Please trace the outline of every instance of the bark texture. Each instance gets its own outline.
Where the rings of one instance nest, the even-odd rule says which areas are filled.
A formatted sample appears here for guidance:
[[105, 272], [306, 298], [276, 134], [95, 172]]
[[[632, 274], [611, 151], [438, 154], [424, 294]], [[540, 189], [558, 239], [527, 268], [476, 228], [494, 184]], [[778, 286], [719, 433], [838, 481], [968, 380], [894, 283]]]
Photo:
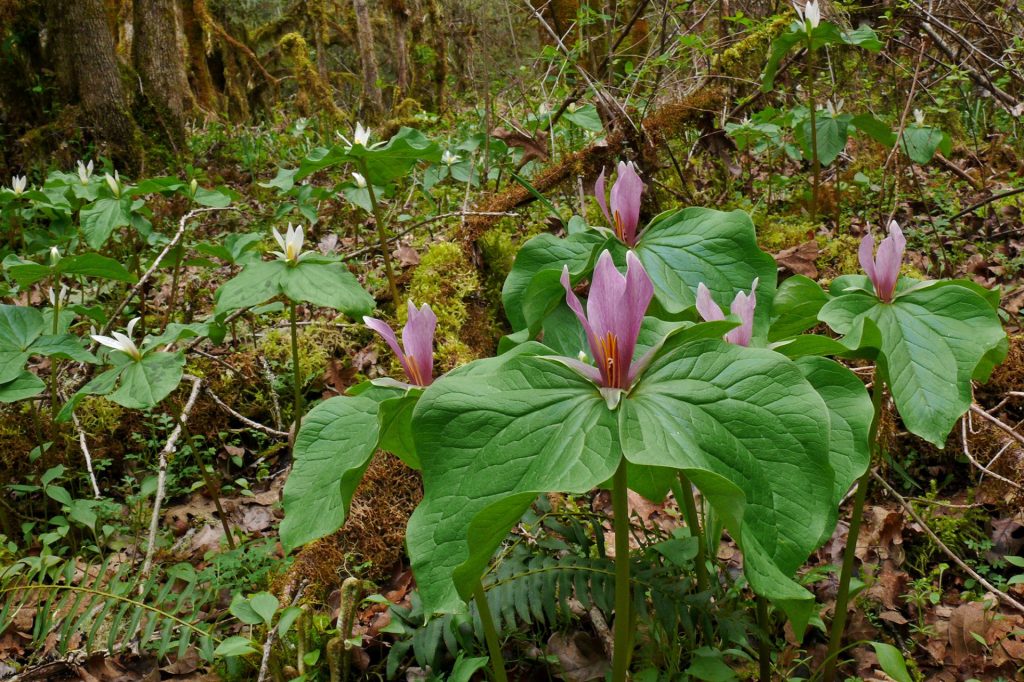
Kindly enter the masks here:
[[367, 104], [375, 115], [380, 115], [384, 109], [381, 91], [378, 85], [379, 75], [378, 66], [374, 49], [375, 45], [373, 31], [368, 6], [366, 0], [353, 0], [353, 5], [356, 21], [358, 48], [363, 71], [363, 91]]
[[186, 120], [194, 108], [194, 101], [187, 77], [184, 57], [180, 48], [182, 42], [176, 17], [174, 0], [133, 0], [133, 20], [135, 32], [132, 48], [134, 65], [142, 81], [144, 94], [155, 110], [172, 145], [177, 150], [184, 149]]
[[102, 0], [49, 0], [48, 15], [52, 32], [52, 46], [58, 84], [70, 102], [78, 101], [81, 106], [85, 125], [91, 129], [97, 139], [109, 146], [112, 157], [128, 170], [137, 172], [143, 163], [136, 124], [130, 113], [128, 100], [116, 55], [113, 35]]

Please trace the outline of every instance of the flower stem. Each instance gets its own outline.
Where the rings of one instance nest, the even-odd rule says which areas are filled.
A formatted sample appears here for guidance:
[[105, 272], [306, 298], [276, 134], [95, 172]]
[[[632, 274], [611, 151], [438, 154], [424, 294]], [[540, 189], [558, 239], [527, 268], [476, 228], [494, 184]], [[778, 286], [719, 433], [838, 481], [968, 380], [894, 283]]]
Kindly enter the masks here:
[[695, 560], [696, 568], [696, 575], [698, 590], [702, 592], [709, 588], [710, 583], [706, 560], [705, 539], [700, 525], [692, 490], [692, 484], [684, 473], [680, 470], [678, 474], [678, 481], [673, 482], [673, 490], [677, 503], [683, 512], [686, 523], [691, 533], [698, 541], [697, 555]]
[[865, 472], [858, 482], [847, 539], [835, 606], [835, 612], [831, 626], [828, 652], [822, 678], [823, 682], [834, 682], [843, 634], [846, 622], [850, 582], [852, 574], [856, 546], [860, 528], [867, 491], [871, 475], [871, 466], [878, 448], [877, 436], [884, 390], [883, 382], [876, 369], [872, 391], [873, 417], [870, 429], [869, 442], [871, 450], [871, 459]]
[[[50, 405], [51, 421], [56, 424], [55, 418], [58, 412], [58, 377], [59, 361], [56, 356], [50, 356]], [[59, 332], [59, 321], [61, 309], [61, 302], [59, 289], [60, 281], [59, 276], [54, 279], [52, 290], [54, 293], [54, 303], [52, 332], [55, 337]]]
[[630, 612], [631, 606], [630, 579], [629, 534], [630, 530], [627, 489], [627, 475], [626, 462], [623, 457], [613, 478], [612, 498], [614, 519], [615, 551], [615, 605], [613, 665], [612, 682], [625, 682], [629, 670], [631, 636], [631, 623]]
[[756, 608], [757, 622], [761, 631], [758, 644], [759, 654], [759, 678], [760, 682], [771, 682], [770, 633], [770, 625], [767, 599], [759, 594], [756, 598]]
[[820, 163], [818, 154], [816, 120], [816, 109], [814, 84], [814, 50], [810, 38], [808, 38], [807, 71], [807, 82], [809, 113], [813, 179], [811, 204], [810, 211], [812, 220], [816, 220], [819, 197], [820, 173]]
[[[383, 216], [375, 192], [374, 186], [368, 179], [366, 183], [378, 234], [379, 242], [393, 303], [397, 305], [399, 299], [397, 285], [392, 265]], [[364, 176], [370, 178], [365, 162], [361, 162], [361, 169]]]
[[477, 583], [474, 592], [474, 599], [479, 612], [489, 653], [492, 671], [495, 682], [508, 682], [504, 660], [498, 634], [492, 614], [489, 607], [481, 581]]
[[293, 444], [297, 438], [301, 424], [303, 402], [300, 364], [297, 337], [298, 339], [296, 302], [289, 299], [290, 307], [290, 322], [291, 346], [293, 370], [294, 398], [293, 415], [294, 421]]

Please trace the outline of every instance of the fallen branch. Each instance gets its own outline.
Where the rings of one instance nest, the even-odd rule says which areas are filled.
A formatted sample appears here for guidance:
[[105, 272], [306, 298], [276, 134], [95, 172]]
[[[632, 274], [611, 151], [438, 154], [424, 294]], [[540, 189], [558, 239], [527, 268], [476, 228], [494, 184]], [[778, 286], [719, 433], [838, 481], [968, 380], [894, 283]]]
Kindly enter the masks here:
[[160, 510], [166, 490], [166, 478], [169, 456], [175, 452], [177, 442], [199, 395], [202, 384], [202, 380], [197, 377], [190, 377], [193, 383], [192, 389], [187, 402], [183, 408], [175, 426], [159, 456], [159, 463], [157, 487], [150, 524], [146, 553], [142, 568], [140, 585], [147, 578], [150, 572], [156, 543], [156, 537], [159, 524]]
[[1012, 427], [986, 411], [976, 404], [971, 403], [971, 411], [986, 419], [1005, 432], [1024, 446], [1024, 437], [1020, 434]]
[[223, 410], [249, 427], [263, 432], [274, 437], [287, 439], [291, 435], [287, 432], [281, 431], [262, 424], [246, 417], [236, 411], [228, 405], [207, 386], [204, 390], [210, 398]]
[[963, 450], [964, 454], [973, 465], [985, 474], [987, 474], [1008, 485], [1019, 490], [1023, 487], [1015, 482], [991, 470], [976, 460], [971, 453], [968, 445], [967, 422], [967, 417], [961, 418]]
[[[267, 678], [269, 670], [269, 661], [272, 648], [278, 629], [277, 627], [269, 627], [267, 637], [264, 643], [261, 660], [260, 668], [258, 673], [257, 682], [264, 682]], [[307, 583], [303, 582], [299, 587], [290, 601], [290, 606], [295, 606], [301, 597]]]
[[1024, 604], [1022, 604], [1006, 593], [997, 588], [969, 566], [946, 546], [938, 536], [934, 533], [906, 500], [886, 482], [884, 478], [872, 471], [872, 475], [901, 505], [905, 510], [925, 532], [934, 543], [958, 566], [985, 588], [1005, 603], [1024, 614]]
[[94, 493], [95, 499], [100, 499], [102, 496], [99, 489], [93, 468], [91, 455], [87, 445], [85, 433], [76, 415], [72, 411], [72, 421], [78, 433], [80, 447], [84, 457], [88, 474]]

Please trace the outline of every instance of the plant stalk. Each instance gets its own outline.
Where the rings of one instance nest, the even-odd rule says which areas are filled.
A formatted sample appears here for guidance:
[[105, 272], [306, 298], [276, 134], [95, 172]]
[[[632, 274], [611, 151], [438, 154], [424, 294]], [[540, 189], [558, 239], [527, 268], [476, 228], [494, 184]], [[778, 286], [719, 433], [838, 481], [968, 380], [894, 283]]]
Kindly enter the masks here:
[[687, 526], [691, 534], [698, 539], [697, 555], [695, 560], [696, 568], [696, 578], [699, 591], [703, 592], [709, 588], [710, 582], [707, 565], [705, 548], [706, 544], [702, 529], [700, 525], [692, 490], [692, 485], [687, 476], [680, 470], [678, 474], [678, 481], [673, 482], [673, 492], [679, 505], [682, 509]]
[[615, 551], [615, 614], [613, 640], [612, 682], [625, 682], [628, 674], [630, 658], [631, 632], [631, 622], [630, 611], [631, 607], [629, 545], [629, 534], [630, 530], [627, 489], [627, 475], [626, 462], [623, 457], [613, 478], [612, 498], [614, 519]]
[[[56, 356], [50, 356], [50, 406], [51, 420], [54, 426], [56, 426], [56, 418], [58, 411], [58, 377], [59, 361]], [[52, 331], [52, 335], [57, 336], [59, 332], [59, 321], [61, 309], [61, 301], [59, 288], [60, 284], [60, 276], [54, 278], [52, 290], [54, 293], [54, 305]]]
[[759, 595], [756, 598], [756, 608], [757, 622], [761, 632], [758, 643], [759, 657], [759, 678], [760, 682], [771, 682], [771, 661], [770, 654], [771, 650], [770, 641], [770, 625], [767, 599]]
[[843, 634], [846, 622], [850, 582], [852, 576], [856, 545], [860, 529], [867, 491], [871, 476], [871, 467], [876, 456], [878, 448], [877, 436], [884, 391], [883, 381], [876, 370], [872, 392], [873, 414], [869, 438], [871, 457], [867, 469], [858, 482], [842, 566], [835, 606], [835, 612], [831, 626], [828, 653], [822, 675], [823, 682], [834, 682]]
[[290, 306], [290, 320], [291, 348], [293, 367], [294, 401], [293, 412], [294, 424], [293, 447], [301, 426], [302, 412], [303, 405], [300, 363], [298, 347], [297, 312], [297, 306], [295, 301], [289, 300]]
[[478, 581], [474, 591], [474, 599], [480, 615], [491, 664], [492, 672], [495, 682], [508, 682], [505, 665], [498, 633], [495, 624], [483, 587], [482, 581]]
[[397, 286], [390, 255], [383, 217], [375, 192], [373, 184], [369, 180], [369, 175], [365, 162], [360, 164], [363, 175], [367, 178], [367, 187], [377, 231], [380, 246], [393, 303], [397, 306], [399, 298]]
[[812, 187], [812, 195], [810, 211], [812, 221], [816, 219], [819, 200], [820, 172], [820, 164], [817, 145], [816, 110], [814, 83], [814, 52], [812, 42], [808, 37], [807, 76], [807, 83], [810, 125], [813, 182]]

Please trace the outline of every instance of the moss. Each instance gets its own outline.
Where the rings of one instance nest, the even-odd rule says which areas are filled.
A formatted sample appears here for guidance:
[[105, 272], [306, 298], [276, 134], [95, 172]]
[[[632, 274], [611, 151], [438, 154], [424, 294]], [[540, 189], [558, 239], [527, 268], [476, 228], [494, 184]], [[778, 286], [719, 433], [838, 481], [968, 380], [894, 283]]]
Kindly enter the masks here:
[[800, 216], [788, 215], [774, 215], [770, 216], [755, 216], [755, 221], [758, 245], [764, 250], [772, 253], [801, 244], [812, 238], [818, 227], [818, 223]]
[[124, 416], [124, 408], [105, 397], [89, 396], [81, 401], [75, 412], [84, 431], [88, 434], [95, 436], [105, 434], [112, 435], [116, 433], [122, 424]]
[[860, 240], [850, 235], [819, 235], [817, 239], [820, 252], [816, 264], [824, 279], [833, 279], [838, 276], [848, 274], [854, 274], [860, 272], [858, 253]]
[[756, 69], [762, 68], [764, 58], [773, 40], [785, 30], [793, 21], [794, 15], [787, 12], [764, 24], [755, 30], [746, 37], [713, 58], [712, 67], [719, 72], [731, 74], [743, 69], [746, 62], [752, 58], [756, 63]]
[[[409, 297], [417, 306], [428, 302], [438, 318], [437, 332], [435, 336], [439, 369], [443, 371], [477, 358], [476, 354], [463, 339], [463, 330], [470, 321], [466, 298], [478, 290], [479, 282], [475, 268], [470, 264], [460, 246], [450, 242], [438, 242], [431, 245], [421, 257], [421, 262], [412, 275], [409, 287]], [[398, 316], [400, 324], [404, 324], [407, 312], [405, 306], [398, 306]]]
[[[305, 387], [318, 380], [327, 371], [331, 358], [347, 356], [350, 345], [342, 330], [327, 321], [299, 327], [298, 335], [299, 366]], [[292, 374], [291, 340], [289, 327], [286, 326], [269, 331], [259, 344], [258, 352], [269, 361], [279, 377], [283, 378], [290, 385]], [[281, 407], [284, 412], [291, 406], [291, 400], [281, 400]]]

